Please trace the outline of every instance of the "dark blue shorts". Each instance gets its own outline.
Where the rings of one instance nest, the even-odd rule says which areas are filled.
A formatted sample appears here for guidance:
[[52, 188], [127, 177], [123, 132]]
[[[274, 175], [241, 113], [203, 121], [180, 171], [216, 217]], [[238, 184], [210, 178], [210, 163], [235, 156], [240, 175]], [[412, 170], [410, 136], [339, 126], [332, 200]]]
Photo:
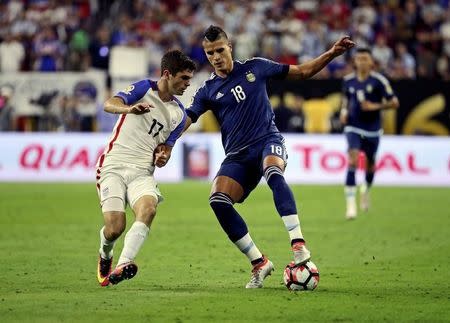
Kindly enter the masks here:
[[376, 153], [378, 149], [380, 137], [366, 137], [362, 135], [356, 133], [350, 132], [346, 132], [346, 136], [349, 150], [352, 149], [356, 149], [364, 152], [368, 160], [373, 162], [375, 159]]
[[267, 137], [234, 154], [229, 155], [224, 159], [216, 176], [226, 176], [231, 178], [238, 182], [242, 186], [244, 193], [239, 203], [243, 202], [258, 184], [263, 174], [263, 162], [266, 156], [273, 155], [280, 157], [287, 163], [287, 155], [283, 137], [280, 135], [272, 135], [274, 136]]

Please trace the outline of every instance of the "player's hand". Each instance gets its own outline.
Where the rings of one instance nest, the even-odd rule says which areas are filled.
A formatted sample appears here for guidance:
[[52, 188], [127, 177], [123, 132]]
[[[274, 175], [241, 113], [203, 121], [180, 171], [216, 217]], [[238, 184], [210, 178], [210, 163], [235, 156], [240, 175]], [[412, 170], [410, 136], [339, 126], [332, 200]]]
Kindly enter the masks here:
[[361, 109], [364, 111], [375, 111], [380, 109], [380, 105], [377, 103], [371, 102], [366, 100], [361, 102]]
[[347, 51], [355, 46], [355, 42], [352, 41], [349, 36], [345, 36], [341, 38], [332, 46], [331, 51], [335, 57], [341, 55]]
[[164, 145], [159, 145], [155, 148], [154, 155], [154, 165], [160, 168], [165, 166], [167, 163], [170, 157], [167, 153]]
[[142, 102], [141, 102], [134, 105], [130, 106], [128, 113], [140, 115], [141, 114], [148, 113], [153, 106], [150, 105], [150, 104]]
[[341, 109], [341, 112], [339, 116], [340, 121], [342, 125], [346, 125], [348, 120], [348, 111], [343, 109], [342, 111]]

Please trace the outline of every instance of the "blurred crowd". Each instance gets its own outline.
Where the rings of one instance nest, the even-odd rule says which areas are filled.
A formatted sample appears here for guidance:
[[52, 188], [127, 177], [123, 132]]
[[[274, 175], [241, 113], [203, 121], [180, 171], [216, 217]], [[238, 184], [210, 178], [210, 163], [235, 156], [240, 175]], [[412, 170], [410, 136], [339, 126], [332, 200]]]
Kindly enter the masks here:
[[[275, 0], [271, 1], [241, 0], [230, 1], [208, 0], [137, 0], [131, 1], [81, 0], [0, 0], [0, 71], [83, 71], [91, 68], [108, 70], [111, 47], [120, 45], [146, 48], [149, 52], [148, 71], [150, 75], [158, 72], [160, 58], [166, 50], [176, 47], [183, 49], [203, 68], [208, 65], [201, 47], [202, 32], [211, 24], [223, 26], [233, 41], [234, 54], [237, 59], [243, 59], [253, 56], [262, 56], [290, 64], [301, 63], [323, 52], [340, 36], [346, 34], [351, 36], [359, 46], [370, 45], [380, 71], [393, 79], [430, 78], [450, 79], [450, 15], [449, 0], [357, 0], [353, 1], [337, 0]], [[345, 56], [333, 61], [317, 78], [341, 77], [351, 69], [350, 58]]]

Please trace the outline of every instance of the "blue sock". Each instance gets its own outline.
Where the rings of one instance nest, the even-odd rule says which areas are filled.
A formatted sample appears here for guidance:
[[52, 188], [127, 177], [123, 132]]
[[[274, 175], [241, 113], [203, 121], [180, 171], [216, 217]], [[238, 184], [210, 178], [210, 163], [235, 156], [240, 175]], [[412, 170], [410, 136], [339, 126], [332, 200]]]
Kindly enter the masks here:
[[374, 172], [368, 171], [367, 170], [365, 178], [367, 185], [367, 187], [371, 187], [371, 186], [373, 182], [374, 176]]
[[346, 179], [346, 186], [354, 186], [356, 185], [355, 174], [355, 167], [348, 167]]
[[290, 188], [287, 184], [284, 177], [281, 169], [277, 166], [269, 166], [264, 172], [264, 176], [269, 186], [273, 193], [273, 196], [276, 208], [280, 216], [292, 215], [297, 214], [297, 210], [295, 200], [292, 192]]
[[234, 208], [232, 199], [226, 193], [216, 192], [211, 195], [209, 200], [211, 208], [212, 208], [221, 226], [228, 236], [232, 242], [236, 242], [248, 233], [247, 225], [239, 214]]

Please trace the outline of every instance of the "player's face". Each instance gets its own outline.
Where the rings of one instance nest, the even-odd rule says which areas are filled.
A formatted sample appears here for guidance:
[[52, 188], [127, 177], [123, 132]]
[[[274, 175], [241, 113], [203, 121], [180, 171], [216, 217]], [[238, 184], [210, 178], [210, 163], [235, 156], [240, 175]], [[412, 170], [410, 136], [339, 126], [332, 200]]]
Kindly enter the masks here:
[[363, 53], [356, 53], [354, 57], [354, 60], [355, 66], [357, 70], [363, 72], [367, 72], [371, 70], [373, 66], [373, 60], [370, 54], [362, 52]]
[[232, 52], [231, 46], [229, 42], [226, 38], [221, 38], [217, 40], [212, 42], [204, 40], [202, 44], [206, 55], [209, 61], [216, 71], [230, 72], [232, 66], [232, 56], [231, 52]]
[[169, 91], [170, 91], [172, 95], [182, 95], [187, 88], [190, 84], [190, 80], [192, 79], [193, 75], [193, 71], [189, 70], [185, 70], [181, 72], [178, 72], [175, 76], [171, 75], [170, 76], [168, 81], [169, 85]]

